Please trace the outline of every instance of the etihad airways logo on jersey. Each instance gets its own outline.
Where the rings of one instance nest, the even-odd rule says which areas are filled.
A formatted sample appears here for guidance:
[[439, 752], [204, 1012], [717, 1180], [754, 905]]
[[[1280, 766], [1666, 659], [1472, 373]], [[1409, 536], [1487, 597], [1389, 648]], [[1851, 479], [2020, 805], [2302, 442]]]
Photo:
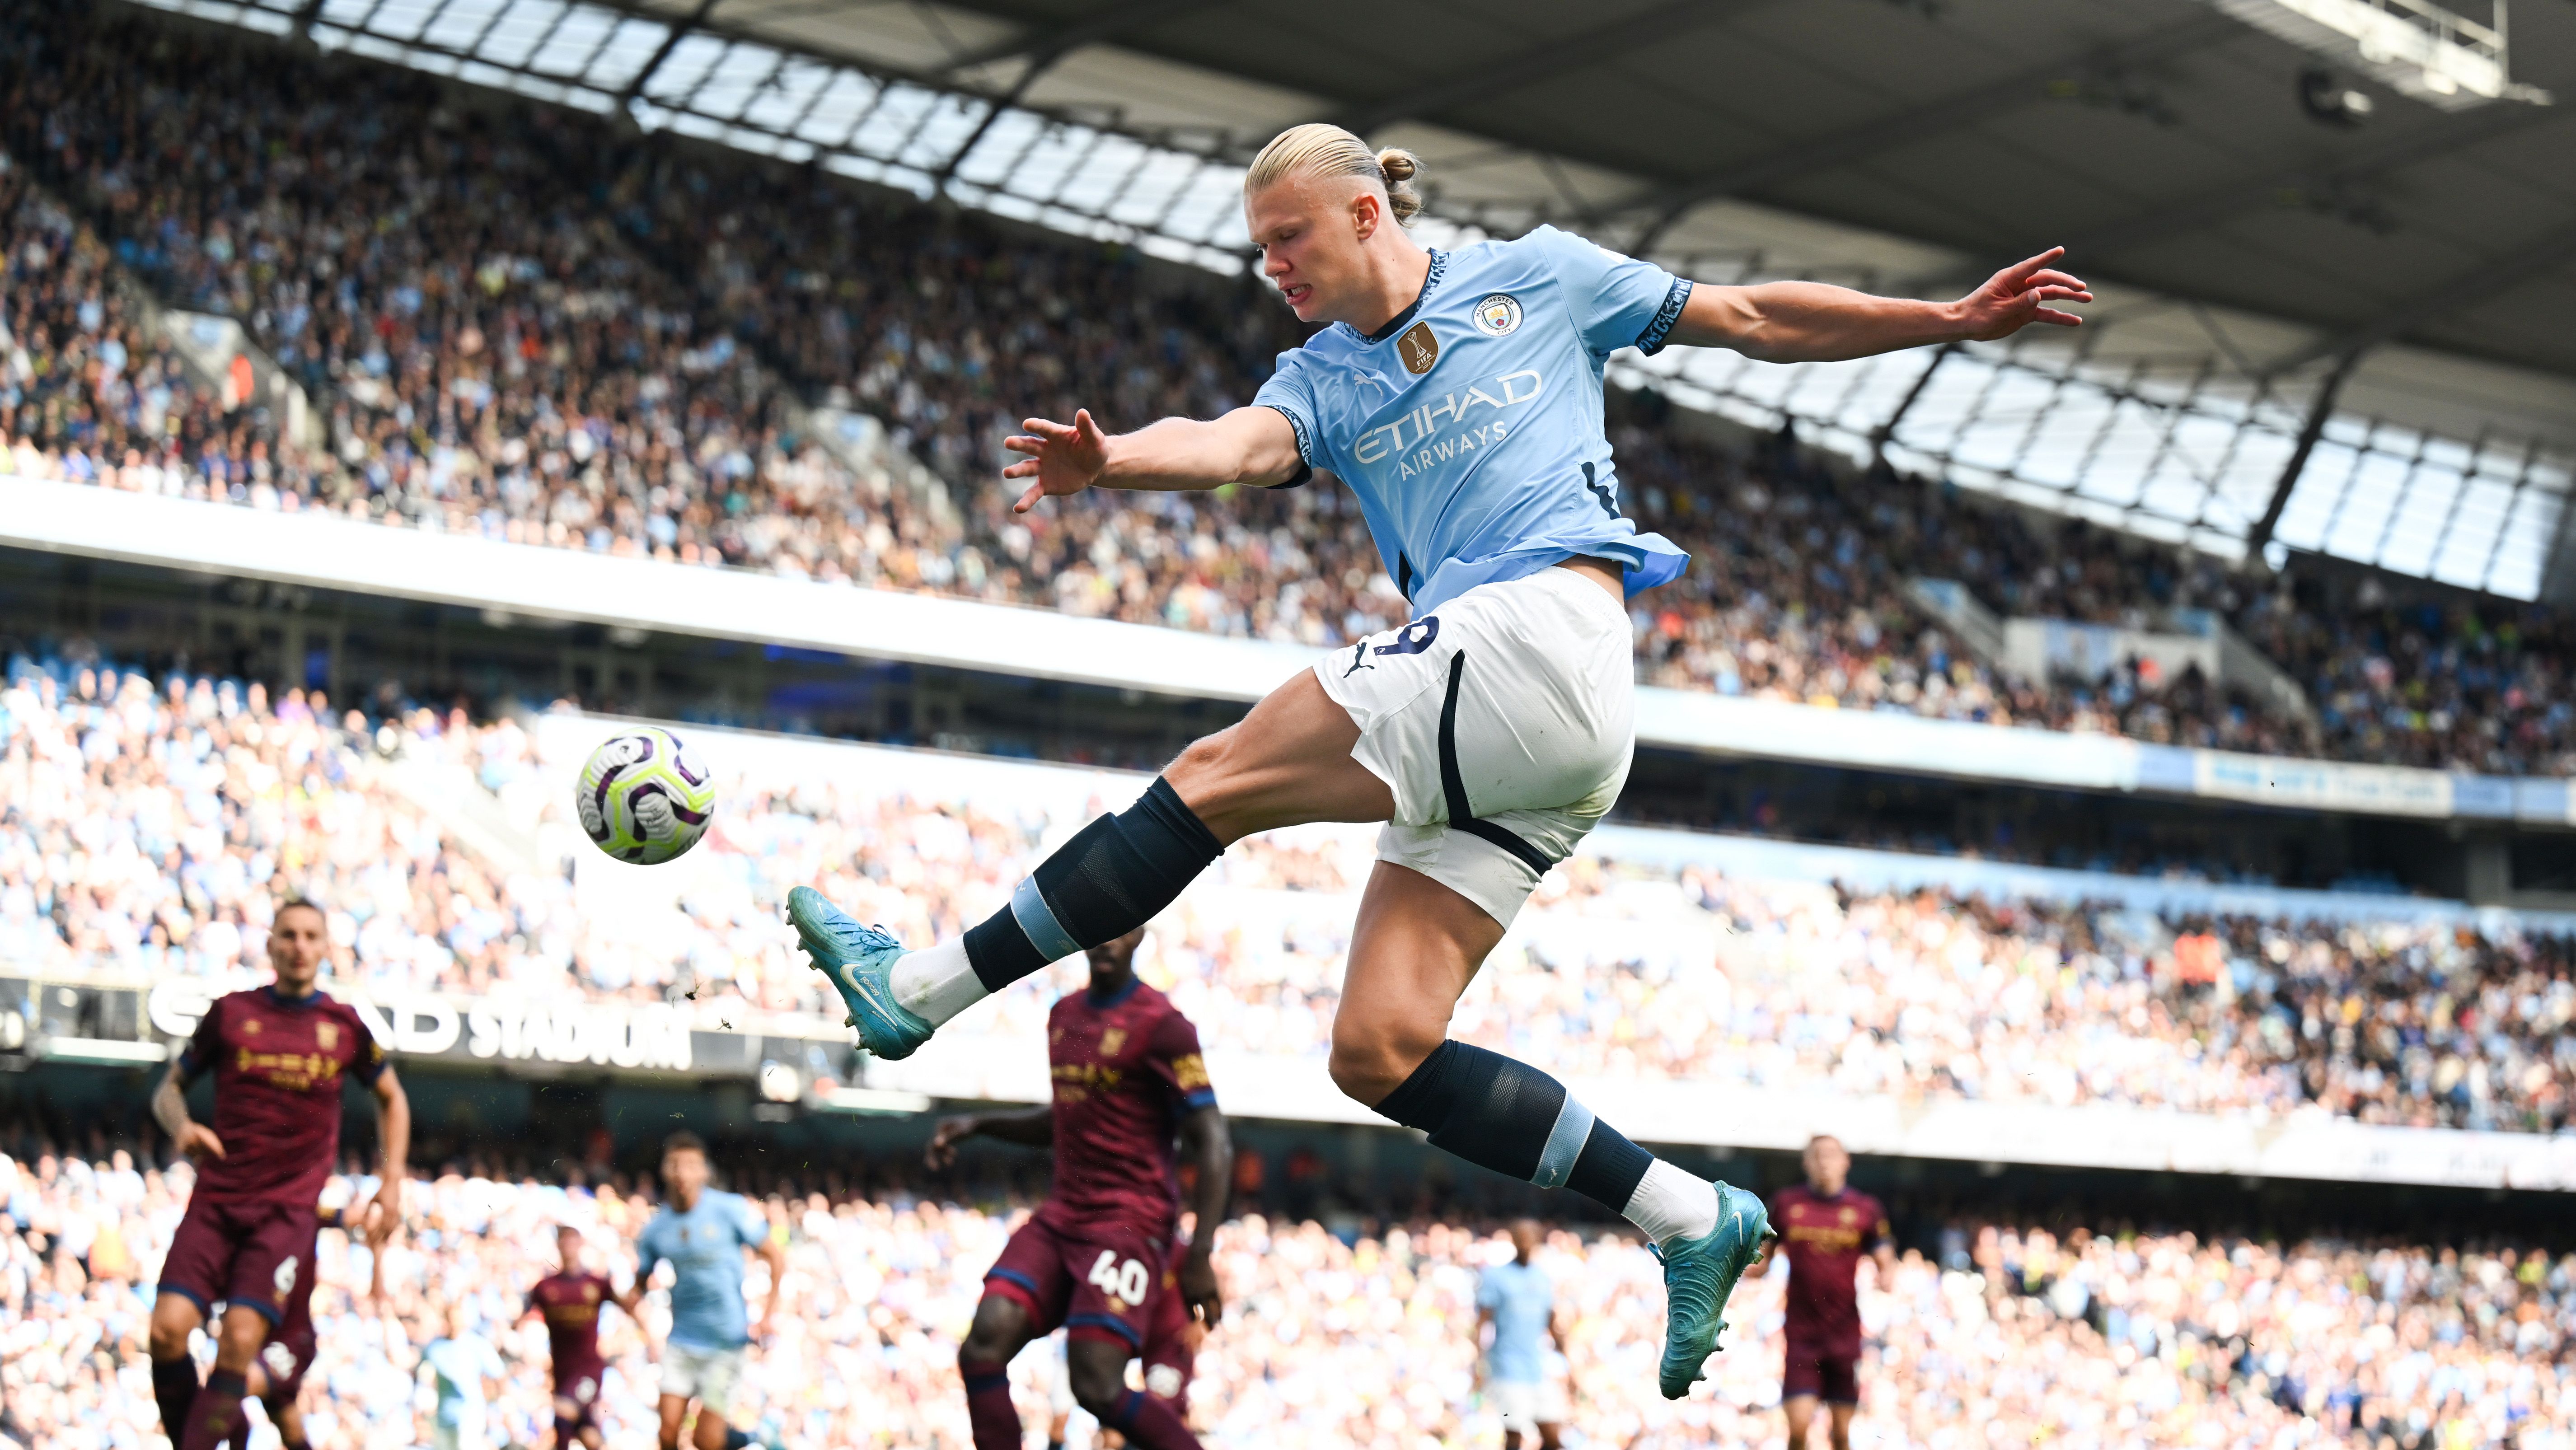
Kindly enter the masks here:
[[1507, 436], [1508, 424], [1503, 418], [1477, 419], [1472, 409], [1481, 406], [1500, 410], [1534, 401], [1544, 392], [1543, 376], [1535, 369], [1525, 369], [1469, 386], [1463, 394], [1448, 393], [1360, 436], [1352, 455], [1362, 465], [1376, 464], [1392, 458], [1399, 462], [1399, 478], [1408, 477], [1457, 456], [1499, 443]]

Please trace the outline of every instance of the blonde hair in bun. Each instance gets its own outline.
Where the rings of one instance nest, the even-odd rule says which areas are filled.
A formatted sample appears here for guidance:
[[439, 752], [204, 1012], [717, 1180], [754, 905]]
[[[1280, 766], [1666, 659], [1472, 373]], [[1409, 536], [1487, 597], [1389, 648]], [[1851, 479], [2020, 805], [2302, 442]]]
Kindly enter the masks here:
[[1402, 225], [1422, 212], [1423, 200], [1415, 182], [1421, 171], [1421, 160], [1408, 150], [1390, 148], [1372, 153], [1356, 134], [1331, 123], [1311, 123], [1289, 128], [1266, 145], [1253, 161], [1244, 181], [1247, 195], [1294, 174], [1350, 177], [1378, 185], [1386, 195], [1389, 213]]

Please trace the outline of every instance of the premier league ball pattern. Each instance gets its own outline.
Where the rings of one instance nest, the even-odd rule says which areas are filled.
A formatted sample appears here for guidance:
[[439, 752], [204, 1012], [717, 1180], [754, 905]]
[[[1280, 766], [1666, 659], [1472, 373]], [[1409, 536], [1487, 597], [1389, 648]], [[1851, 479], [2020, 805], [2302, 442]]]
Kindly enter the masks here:
[[674, 734], [661, 728], [645, 726], [625, 730], [603, 742], [589, 755], [577, 787], [576, 810], [585, 831], [599, 848], [620, 860], [648, 865], [666, 862], [686, 853], [703, 834], [714, 810], [713, 776]]

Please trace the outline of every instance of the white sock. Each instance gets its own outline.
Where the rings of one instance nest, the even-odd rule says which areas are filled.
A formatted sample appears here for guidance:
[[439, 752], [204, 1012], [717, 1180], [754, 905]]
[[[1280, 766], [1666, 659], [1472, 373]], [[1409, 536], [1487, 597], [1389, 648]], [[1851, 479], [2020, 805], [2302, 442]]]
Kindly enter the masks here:
[[1678, 1238], [1696, 1238], [1712, 1232], [1717, 1222], [1719, 1202], [1715, 1184], [1657, 1158], [1652, 1162], [1623, 1210], [1623, 1215], [1659, 1246]]
[[929, 1021], [934, 1027], [942, 1025], [989, 994], [971, 967], [962, 937], [900, 957], [889, 978], [898, 1004]]

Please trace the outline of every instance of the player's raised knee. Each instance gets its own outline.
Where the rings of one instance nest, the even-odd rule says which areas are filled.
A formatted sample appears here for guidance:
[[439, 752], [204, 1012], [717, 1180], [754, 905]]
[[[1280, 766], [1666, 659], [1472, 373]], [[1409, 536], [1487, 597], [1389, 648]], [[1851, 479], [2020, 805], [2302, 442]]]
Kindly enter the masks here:
[[1383, 1020], [1356, 1022], [1346, 1013], [1335, 1020], [1327, 1068], [1337, 1086], [1352, 1099], [1373, 1107], [1400, 1086], [1445, 1039], [1445, 1021], [1425, 1029], [1407, 1023]]
[[1205, 821], [1213, 813], [1221, 814], [1229, 802], [1229, 790], [1235, 770], [1236, 745], [1240, 727], [1230, 727], [1197, 739], [1183, 749], [1163, 774], [1190, 808]]

